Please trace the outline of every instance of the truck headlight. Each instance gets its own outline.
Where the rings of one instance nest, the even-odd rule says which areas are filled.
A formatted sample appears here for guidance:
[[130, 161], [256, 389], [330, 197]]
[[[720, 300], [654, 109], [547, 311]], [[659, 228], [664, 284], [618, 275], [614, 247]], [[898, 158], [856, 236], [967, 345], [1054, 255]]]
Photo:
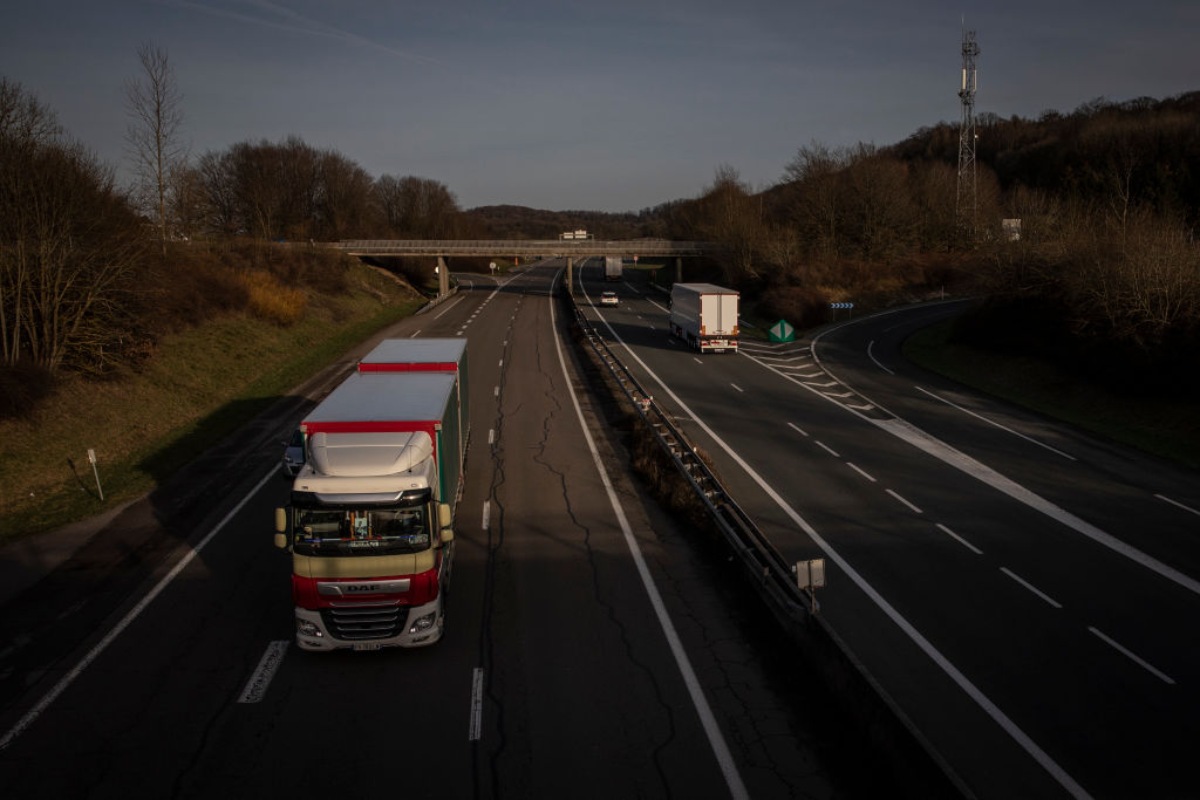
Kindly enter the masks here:
[[436, 612], [432, 612], [415, 619], [410, 626], [409, 633], [416, 633], [426, 631], [434, 626], [437, 616]]
[[322, 632], [316, 624], [310, 621], [300, 618], [296, 618], [296, 630], [299, 635], [317, 638], [323, 637]]

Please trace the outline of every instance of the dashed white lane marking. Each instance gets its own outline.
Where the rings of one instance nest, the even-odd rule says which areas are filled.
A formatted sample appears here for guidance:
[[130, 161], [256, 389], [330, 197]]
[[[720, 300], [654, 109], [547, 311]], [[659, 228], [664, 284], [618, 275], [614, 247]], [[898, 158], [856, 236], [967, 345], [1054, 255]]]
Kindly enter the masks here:
[[921, 514], [924, 512], [921, 509], [898, 493], [891, 489], [887, 489], [885, 492], [917, 514]]
[[864, 470], [851, 462], [846, 462], [849, 467], [857, 472], [869, 481], [873, 483], [877, 481], [875, 478]]
[[257, 703], [262, 700], [285, 655], [289, 642], [284, 640], [276, 640], [269, 643], [256, 669], [252, 674], [239, 698], [237, 703]]
[[1088, 630], [1096, 636], [1149, 672], [1157, 677], [1164, 682], [1171, 685], [1175, 685], [1175, 681], [1167, 675], [1154, 667], [1147, 662], [1094, 627], [1089, 626]]
[[1156, 498], [1189, 512], [1198, 516], [1200, 516], [1200, 510], [1191, 507], [1165, 496], [1161, 494], [1154, 494]]
[[834, 457], [840, 457], [837, 452], [827, 445], [820, 441], [816, 441], [815, 443], [827, 452]]
[[469, 730], [469, 741], [478, 741], [481, 737], [484, 677], [484, 670], [478, 667], [473, 670]]
[[982, 555], [983, 551], [969, 542], [961, 536], [943, 524], [938, 523], [936, 527], [949, 536], [973, 552], [977, 555]]
[[1052, 598], [1048, 595], [1038, 589], [1030, 583], [1007, 568], [1001, 566], [1001, 572], [1006, 575], [1050, 605], [1058, 609], [1063, 608], [1062, 604]]

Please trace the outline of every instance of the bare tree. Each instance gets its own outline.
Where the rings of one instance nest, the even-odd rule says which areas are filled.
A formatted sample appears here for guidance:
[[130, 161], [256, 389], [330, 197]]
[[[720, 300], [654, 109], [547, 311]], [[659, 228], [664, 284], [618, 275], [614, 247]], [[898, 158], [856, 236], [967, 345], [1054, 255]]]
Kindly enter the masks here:
[[20, 85], [5, 78], [0, 78], [0, 139], [6, 147], [20, 147], [47, 144], [61, 135], [62, 131], [54, 112], [25, 91]]
[[321, 154], [319, 165], [321, 196], [318, 235], [324, 240], [347, 238], [365, 229], [369, 221], [371, 208], [372, 179], [360, 166], [333, 151], [327, 151]]
[[719, 244], [725, 252], [724, 258], [720, 259], [727, 283], [736, 284], [743, 279], [758, 277], [754, 262], [757, 252], [761, 249], [766, 235], [761, 198], [753, 197], [748, 186], [741, 181], [739, 172], [730, 165], [721, 165], [716, 170], [713, 183], [696, 202], [694, 223], [699, 236]]
[[793, 215], [802, 237], [814, 242], [814, 249], [827, 256], [837, 256], [842, 246], [841, 222], [846, 202], [844, 184], [840, 174], [853, 160], [852, 150], [845, 148], [833, 148], [815, 141], [808, 146], [800, 148], [794, 158], [785, 168], [785, 179], [795, 183], [798, 188]]
[[385, 174], [374, 182], [374, 197], [386, 227], [392, 235], [434, 239], [453, 238], [460, 210], [454, 194], [441, 183], [433, 180], [411, 176], [400, 178]]
[[28, 183], [28, 166], [40, 150], [53, 144], [61, 134], [61, 128], [53, 111], [25, 92], [19, 84], [0, 78], [0, 362], [12, 365], [26, 353], [28, 297], [36, 278], [23, 255], [30, 247], [27, 222], [32, 208]]
[[182, 99], [167, 52], [146, 42], [137, 50], [142, 72], [140, 79], [131, 80], [126, 83], [127, 107], [131, 120], [127, 133], [127, 142], [134, 160], [141, 187], [153, 200], [162, 250], [165, 256], [167, 237], [167, 200], [169, 180], [178, 162], [184, 158], [187, 149], [178, 137], [183, 118], [181, 105]]
[[82, 370], [104, 370], [120, 358], [126, 328], [122, 318], [126, 297], [136, 278], [139, 237], [135, 220], [121, 193], [114, 188], [111, 173], [81, 146], [61, 140], [53, 114], [13, 85], [0, 81], [0, 349], [0, 363], [11, 365], [25, 361], [52, 372], [66, 365]]

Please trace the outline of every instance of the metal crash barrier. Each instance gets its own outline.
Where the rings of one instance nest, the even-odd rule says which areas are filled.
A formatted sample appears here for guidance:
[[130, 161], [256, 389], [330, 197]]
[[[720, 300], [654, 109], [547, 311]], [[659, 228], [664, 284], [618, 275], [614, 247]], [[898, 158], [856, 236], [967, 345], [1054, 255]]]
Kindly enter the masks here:
[[563, 293], [564, 301], [573, 312], [579, 331], [596, 358], [603, 363], [620, 389], [707, 510], [709, 516], [742, 567], [742, 571], [787, 634], [800, 649], [807, 664], [820, 679], [825, 693], [831, 698], [842, 721], [855, 732], [851, 735], [868, 744], [891, 769], [897, 797], [962, 798], [975, 796], [967, 786], [821, 616], [814, 596], [800, 586], [815, 585], [811, 573], [798, 577], [749, 516], [736, 503], [684, 434], [613, 352], [569, 293]]

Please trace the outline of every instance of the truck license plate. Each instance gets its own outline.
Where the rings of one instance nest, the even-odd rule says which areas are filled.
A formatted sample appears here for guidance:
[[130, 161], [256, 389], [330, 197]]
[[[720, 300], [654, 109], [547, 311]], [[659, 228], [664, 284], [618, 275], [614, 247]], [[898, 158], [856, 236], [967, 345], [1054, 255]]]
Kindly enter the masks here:
[[358, 643], [353, 644], [352, 649], [355, 651], [376, 651], [381, 649], [381, 644], [370, 642]]

